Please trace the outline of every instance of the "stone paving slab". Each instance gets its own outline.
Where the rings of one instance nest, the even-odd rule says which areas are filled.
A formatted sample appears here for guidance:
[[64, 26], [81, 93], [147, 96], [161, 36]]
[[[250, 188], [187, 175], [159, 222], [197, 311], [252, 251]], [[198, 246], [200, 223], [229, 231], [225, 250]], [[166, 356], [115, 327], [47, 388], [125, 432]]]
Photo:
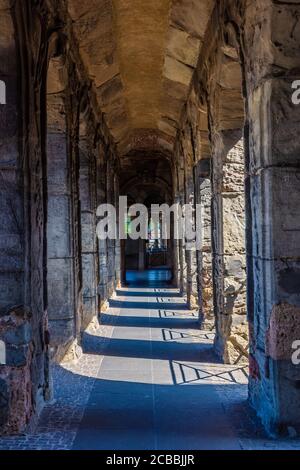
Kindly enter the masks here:
[[300, 440], [269, 440], [247, 405], [247, 368], [220, 364], [212, 351], [214, 332], [198, 331], [195, 314], [187, 310], [176, 289], [143, 288], [120, 289], [117, 297], [112, 300], [110, 310], [101, 316], [101, 325], [91, 326], [85, 333], [83, 343], [84, 353], [77, 363], [71, 363], [53, 367], [53, 378], [56, 401], [44, 408], [34, 433], [22, 436], [0, 438], [0, 450], [17, 450], [119, 449], [173, 449], [178, 450], [207, 449], [256, 449], [300, 449]]

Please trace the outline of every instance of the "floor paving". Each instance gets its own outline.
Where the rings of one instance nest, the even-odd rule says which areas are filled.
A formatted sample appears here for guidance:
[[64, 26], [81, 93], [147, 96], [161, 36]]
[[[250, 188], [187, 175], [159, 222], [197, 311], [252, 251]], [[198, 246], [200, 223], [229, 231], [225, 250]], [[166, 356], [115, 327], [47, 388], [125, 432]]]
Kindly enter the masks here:
[[101, 315], [101, 324], [92, 326], [84, 333], [83, 344], [84, 353], [78, 362], [53, 367], [53, 376], [56, 401], [46, 406], [34, 432], [21, 436], [0, 439], [0, 449], [48, 449], [161, 450], [189, 450], [300, 449], [300, 439], [274, 441], [266, 437], [247, 404], [247, 390], [248, 372], [246, 367], [220, 364], [213, 351], [214, 332], [199, 331], [197, 314], [187, 309], [186, 303], [177, 290], [165, 286], [143, 285], [144, 278], [139, 283], [119, 290], [111, 301], [109, 310]]

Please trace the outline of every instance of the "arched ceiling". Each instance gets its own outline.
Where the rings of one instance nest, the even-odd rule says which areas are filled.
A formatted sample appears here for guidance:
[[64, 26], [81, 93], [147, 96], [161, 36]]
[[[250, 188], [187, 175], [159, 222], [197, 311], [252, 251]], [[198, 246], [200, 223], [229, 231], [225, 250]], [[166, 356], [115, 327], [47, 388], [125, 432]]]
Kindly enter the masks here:
[[205, 32], [214, 4], [213, 0], [69, 0], [69, 12], [74, 23], [74, 31], [78, 40], [81, 54], [90, 75], [96, 86], [99, 103], [106, 117], [106, 122], [118, 146], [120, 155], [125, 155], [132, 151], [149, 150], [172, 152], [175, 137], [181, 112], [187, 96], [194, 69], [202, 46]]

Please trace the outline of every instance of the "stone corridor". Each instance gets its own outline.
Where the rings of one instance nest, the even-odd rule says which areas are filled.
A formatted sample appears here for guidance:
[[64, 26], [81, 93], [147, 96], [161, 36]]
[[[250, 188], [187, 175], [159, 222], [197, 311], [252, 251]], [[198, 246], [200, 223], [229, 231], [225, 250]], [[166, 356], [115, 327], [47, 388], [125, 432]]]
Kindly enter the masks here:
[[300, 435], [300, 75], [300, 1], [245, 0], [0, 0], [0, 425], [1, 447], [64, 448], [104, 447], [260, 448], [296, 446]]
[[[138, 287], [120, 288], [110, 302], [109, 310], [101, 315], [101, 324], [93, 323], [84, 334], [83, 354], [77, 362], [53, 366], [55, 400], [44, 408], [35, 431], [22, 436], [0, 438], [0, 449], [23, 450], [81, 450], [140, 450], [173, 450], [239, 450], [300, 449], [300, 440], [273, 440], [266, 437], [262, 428], [257, 427], [257, 422], [246, 404], [248, 375], [247, 367], [224, 365], [218, 361], [213, 350], [214, 332], [198, 331], [196, 314], [188, 309], [184, 300], [177, 289], [159, 285], [152, 279], [165, 277], [160, 273], [135, 273], [134, 278], [139, 278]], [[157, 287], [146, 287], [145, 282], [148, 276]]]

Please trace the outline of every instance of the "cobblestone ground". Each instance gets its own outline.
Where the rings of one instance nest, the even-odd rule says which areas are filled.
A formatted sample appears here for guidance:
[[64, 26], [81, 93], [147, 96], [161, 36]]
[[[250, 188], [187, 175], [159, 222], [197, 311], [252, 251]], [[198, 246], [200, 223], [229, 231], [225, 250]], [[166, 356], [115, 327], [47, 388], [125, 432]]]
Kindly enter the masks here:
[[[173, 303], [183, 302], [177, 297], [172, 299], [172, 291], [153, 289], [147, 289], [152, 296], [148, 298], [148, 302], [154, 303], [153, 293], [163, 295], [154, 300], [162, 304], [170, 303], [170, 309], [158, 309], [150, 319], [154, 327], [150, 336], [152, 341], [163, 339], [158, 363], [172, 346], [175, 356], [178, 343], [180, 358], [167, 362], [172, 370], [172, 382], [174, 386], [180, 386], [178, 390], [187, 390], [180, 387], [198, 386], [203, 400], [202, 388], [213, 386], [219, 399], [215, 406], [222, 406], [226, 422], [233, 431], [233, 437], [239, 448], [246, 450], [287, 450], [300, 449], [300, 439], [276, 440], [268, 439], [247, 405], [247, 371], [245, 367], [223, 365], [216, 362], [212, 352], [214, 333], [192, 329], [179, 329], [178, 324], [186, 315], [191, 319], [196, 315], [191, 312], [175, 311]], [[116, 348], [120, 347], [121, 340], [126, 340], [126, 321], [136, 321], [142, 318], [128, 317], [128, 310], [122, 309], [122, 303], [126, 298], [126, 289], [113, 302], [108, 312], [102, 315], [102, 325], [96, 324], [91, 325], [84, 335], [83, 344], [83, 354], [77, 362], [53, 367], [53, 380], [55, 401], [44, 408], [34, 433], [13, 437], [0, 438], [0, 450], [68, 450], [73, 448], [75, 442], [80, 440], [80, 427], [89, 406], [95, 405], [91, 400], [96, 380], [105, 378], [105, 374], [112, 374], [110, 367], [101, 367], [105, 352], [111, 351], [115, 340], [114, 331], [118, 322], [123, 337], [117, 341]], [[188, 358], [181, 360], [184, 343], [188, 348], [194, 343], [203, 344], [203, 362], [192, 361]], [[121, 361], [126, 361], [126, 357], [130, 351], [127, 346], [126, 352], [115, 349], [112, 355], [116, 361], [119, 352]], [[165, 370], [156, 369], [157, 384], [166, 382]], [[135, 370], [123, 370], [125, 383], [134, 376]], [[175, 324], [175, 328], [157, 328], [159, 322], [170, 322]], [[146, 328], [139, 328], [138, 340], [141, 340], [141, 336]], [[144, 373], [141, 374], [140, 381], [146, 381]], [[143, 349], [143, 354], [147, 356], [149, 350]], [[90, 430], [91, 439], [95, 430]], [[134, 403], [132, 409], [129, 413], [134, 413]], [[165, 298], [169, 291], [170, 299]], [[219, 448], [217, 441], [215, 447]], [[96, 425], [101, 428], [101, 423]], [[208, 395], [207, 400], [211, 399]]]
[[[76, 363], [70, 363], [62, 365], [56, 365], [52, 367], [52, 375], [55, 401], [47, 406], [46, 405], [42, 412], [37, 426], [34, 433], [25, 435], [0, 438], [0, 450], [67, 450], [71, 449], [80, 423], [82, 419], [95, 380], [98, 374], [103, 357], [102, 355], [97, 355], [84, 353]], [[113, 325], [94, 325], [89, 327], [83, 339], [85, 347], [89, 350], [89, 343], [94, 336], [99, 337], [103, 348], [110, 337], [113, 329]], [[113, 308], [111, 314], [116, 313]], [[113, 315], [109, 318], [113, 319]]]

